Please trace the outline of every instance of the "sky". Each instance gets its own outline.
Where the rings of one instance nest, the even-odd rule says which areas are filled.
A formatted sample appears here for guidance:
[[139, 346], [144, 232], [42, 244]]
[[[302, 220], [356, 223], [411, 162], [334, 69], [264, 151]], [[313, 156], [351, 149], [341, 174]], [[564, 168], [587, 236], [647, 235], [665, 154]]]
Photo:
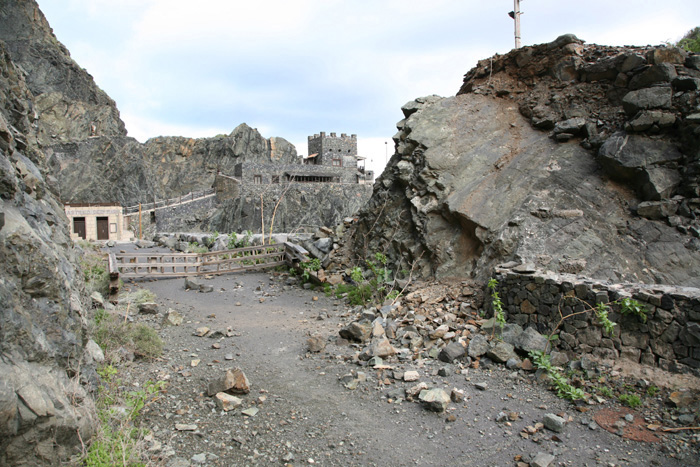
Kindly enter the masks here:
[[[209, 137], [229, 133], [242, 122], [256, 129], [266, 138], [283, 137], [295, 145], [299, 154], [307, 155], [307, 136], [323, 131], [358, 135], [358, 151], [378, 176], [393, 151], [392, 137], [396, 132], [396, 123], [403, 118], [400, 107], [415, 98], [434, 94], [445, 96], [456, 95], [465, 74], [481, 59], [508, 52], [514, 47], [514, 22], [508, 15], [515, 3], [511, 0], [147, 0], [37, 0], [58, 39], [69, 49], [74, 60], [91, 74], [99, 86], [116, 101], [129, 135], [143, 142], [155, 136]], [[609, 45], [655, 45], [680, 39], [685, 32], [700, 24], [700, 0], [521, 0], [521, 33], [523, 46], [548, 42], [563, 34], [573, 33], [586, 42]]]

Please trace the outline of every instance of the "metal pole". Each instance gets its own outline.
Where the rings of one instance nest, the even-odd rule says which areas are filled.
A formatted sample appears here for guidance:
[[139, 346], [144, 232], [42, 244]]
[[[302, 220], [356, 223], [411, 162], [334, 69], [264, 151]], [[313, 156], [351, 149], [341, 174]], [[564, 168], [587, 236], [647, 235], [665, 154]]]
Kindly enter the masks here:
[[142, 210], [141, 203], [139, 203], [139, 239], [142, 239]]
[[515, 25], [514, 24], [515, 44], [515, 48], [517, 49], [521, 47], [521, 42], [520, 19], [520, 14], [521, 16], [520, 7], [520, 0], [514, 0], [514, 6], [513, 17]]

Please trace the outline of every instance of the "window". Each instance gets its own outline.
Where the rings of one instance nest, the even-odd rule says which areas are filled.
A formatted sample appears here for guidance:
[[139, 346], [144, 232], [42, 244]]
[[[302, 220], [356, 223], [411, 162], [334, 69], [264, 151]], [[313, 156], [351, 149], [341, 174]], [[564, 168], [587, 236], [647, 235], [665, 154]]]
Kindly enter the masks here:
[[262, 184], [262, 176], [260, 175], [254, 175], [253, 182], [255, 184]]
[[342, 159], [338, 158], [334, 158], [332, 161], [332, 164], [333, 166], [342, 167]]
[[280, 182], [280, 177], [277, 175], [273, 175], [272, 178], [272, 183], [277, 184]]

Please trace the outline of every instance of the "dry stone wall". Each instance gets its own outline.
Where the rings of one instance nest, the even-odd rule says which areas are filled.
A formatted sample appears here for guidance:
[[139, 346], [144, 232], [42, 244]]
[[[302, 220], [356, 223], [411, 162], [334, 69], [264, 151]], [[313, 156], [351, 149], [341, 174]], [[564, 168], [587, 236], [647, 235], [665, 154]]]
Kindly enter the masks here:
[[594, 307], [599, 303], [611, 303], [626, 297], [632, 298], [643, 304], [646, 310], [646, 322], [637, 315], [620, 313], [619, 302], [611, 305], [610, 320], [617, 323], [613, 335], [607, 335], [592, 312], [578, 314], [564, 321], [559, 333], [558, 350], [571, 354], [592, 354], [600, 358], [616, 360], [627, 360], [676, 372], [690, 372], [700, 376], [700, 289], [686, 287], [654, 286], [639, 284], [614, 284], [567, 274], [558, 274], [528, 269], [524, 273], [516, 269], [498, 269], [495, 276], [499, 283], [498, 289], [507, 315], [507, 321], [523, 328], [534, 327], [542, 334], [548, 335], [562, 317]]

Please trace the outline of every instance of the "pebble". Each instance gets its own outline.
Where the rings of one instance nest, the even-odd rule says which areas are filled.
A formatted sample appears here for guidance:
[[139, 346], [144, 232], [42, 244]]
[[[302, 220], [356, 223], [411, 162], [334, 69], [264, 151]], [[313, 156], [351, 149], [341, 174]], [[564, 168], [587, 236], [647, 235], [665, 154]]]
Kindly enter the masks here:
[[175, 424], [175, 429], [178, 431], [193, 431], [197, 430], [197, 425], [193, 424], [181, 424], [177, 423], [179, 424]]
[[479, 383], [474, 383], [474, 387], [479, 390], [484, 391], [486, 391], [488, 388], [488, 384], [484, 382], [477, 382]]
[[563, 418], [551, 413], [547, 413], [549, 414], [545, 414], [543, 421], [544, 427], [552, 431], [559, 433], [563, 430], [565, 423], [566, 425], [566, 420]]

